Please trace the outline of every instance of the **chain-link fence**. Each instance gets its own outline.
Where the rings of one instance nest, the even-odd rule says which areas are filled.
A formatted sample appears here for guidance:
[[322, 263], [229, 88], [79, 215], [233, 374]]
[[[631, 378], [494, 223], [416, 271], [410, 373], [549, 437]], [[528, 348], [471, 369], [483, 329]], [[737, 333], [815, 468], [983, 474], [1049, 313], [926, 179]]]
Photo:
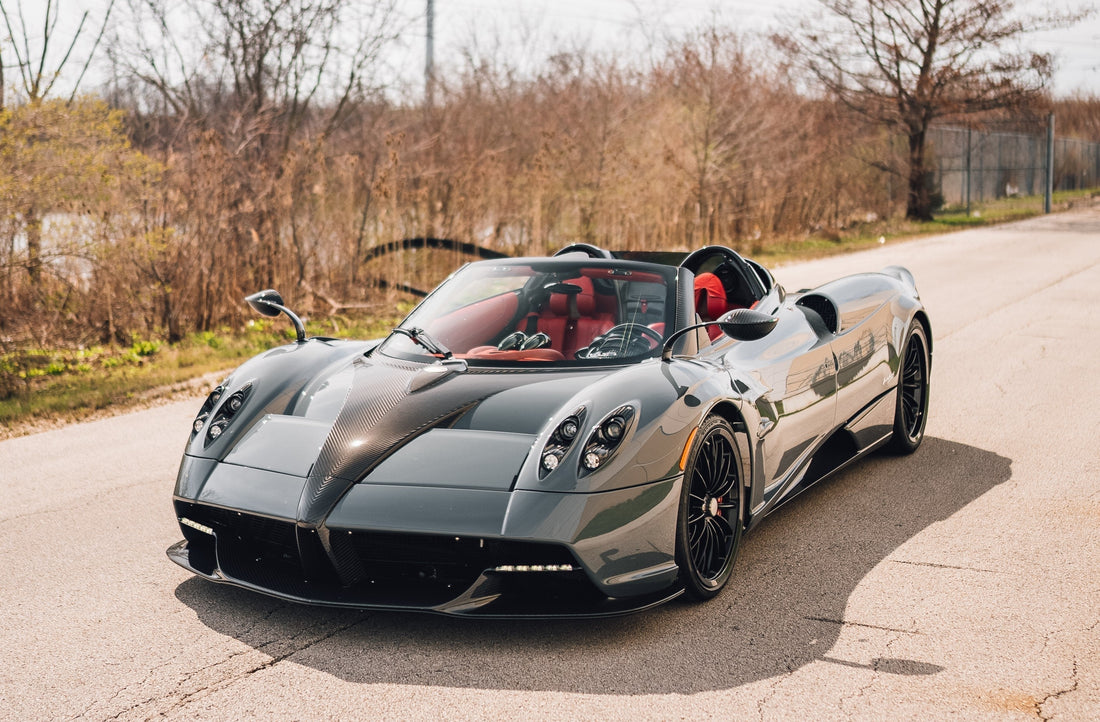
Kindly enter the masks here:
[[[937, 186], [947, 204], [964, 206], [993, 199], [1019, 195], [1042, 195], [1045, 191], [1047, 167], [1047, 139], [1045, 130], [1032, 133], [976, 130], [956, 127], [937, 127], [931, 129], [929, 138], [937, 166], [936, 175]], [[1100, 143], [1067, 138], [1054, 138], [1054, 191], [1100, 187]]]

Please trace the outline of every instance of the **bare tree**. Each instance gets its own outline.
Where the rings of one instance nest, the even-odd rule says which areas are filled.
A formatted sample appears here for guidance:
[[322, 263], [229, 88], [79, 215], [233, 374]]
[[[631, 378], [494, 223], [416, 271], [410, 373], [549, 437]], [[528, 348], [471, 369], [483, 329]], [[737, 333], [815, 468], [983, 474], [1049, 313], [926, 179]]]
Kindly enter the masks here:
[[933, 211], [925, 155], [928, 128], [935, 119], [1021, 105], [1035, 99], [1052, 76], [1052, 56], [1028, 51], [1020, 44], [1027, 32], [1066, 25], [1080, 18], [1080, 14], [1031, 14], [1021, 11], [1012, 0], [819, 0], [826, 13], [802, 24], [797, 31], [776, 40], [807, 68], [813, 78], [857, 112], [900, 131], [908, 139], [907, 169], [886, 168], [906, 175], [908, 188], [906, 216], [913, 219], [930, 219]]
[[[398, 31], [394, 0], [126, 0], [126, 20], [119, 24], [110, 55], [123, 78], [137, 78], [157, 99], [142, 108], [152, 123], [164, 128], [156, 142], [170, 170], [169, 179], [188, 192], [174, 196], [170, 225], [185, 238], [199, 237], [217, 253], [225, 253], [231, 262], [208, 264], [198, 271], [180, 264], [164, 263], [163, 279], [156, 281], [166, 289], [193, 288], [200, 308], [211, 308], [226, 295], [238, 296], [254, 286], [293, 283], [307, 287], [317, 239], [314, 230], [302, 224], [323, 185], [328, 138], [377, 87], [381, 53]], [[208, 314], [200, 312], [200, 327], [208, 324]], [[166, 295], [165, 306], [176, 303]]]
[[[76, 28], [68, 38], [59, 37], [60, 0], [47, 0], [41, 20], [42, 36], [36, 36], [32, 25], [27, 19], [22, 0], [0, 0], [0, 12], [15, 61], [15, 69], [28, 103], [35, 104], [49, 96], [68, 65], [74, 58], [73, 53], [86, 32], [95, 32], [94, 40], [74, 82], [69, 96], [70, 100], [75, 96], [102, 39], [114, 5], [114, 0], [108, 2], [98, 29], [88, 25], [91, 15], [87, 9], [81, 13]], [[2, 61], [0, 61], [0, 108], [3, 104], [4, 77]], [[64, 43], [67, 39], [69, 44], [62, 46], [60, 56], [54, 52], [54, 43]], [[4, 45], [0, 41], [0, 52]]]
[[741, 36], [710, 26], [672, 47], [665, 62], [655, 68], [652, 83], [675, 104], [683, 128], [665, 143], [665, 160], [678, 168], [691, 183], [683, 216], [688, 220], [687, 239], [690, 244], [717, 242], [726, 232], [739, 237], [747, 231], [753, 172], [769, 154], [774, 154], [778, 124], [762, 110], [775, 79], [765, 77], [751, 61]]
[[326, 107], [324, 130], [344, 117], [349, 103], [371, 85], [381, 51], [398, 33], [393, 0], [354, 1], [348, 0], [185, 0], [127, 0], [127, 15], [110, 50], [117, 67], [155, 88], [177, 113], [196, 119], [240, 113], [276, 116], [291, 135], [314, 106]]

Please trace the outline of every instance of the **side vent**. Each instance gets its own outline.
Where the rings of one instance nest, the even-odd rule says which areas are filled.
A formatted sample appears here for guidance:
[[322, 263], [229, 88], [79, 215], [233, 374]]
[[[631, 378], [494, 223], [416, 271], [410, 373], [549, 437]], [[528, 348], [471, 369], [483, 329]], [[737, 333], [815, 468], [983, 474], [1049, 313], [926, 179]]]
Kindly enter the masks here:
[[796, 304], [814, 311], [819, 314], [828, 329], [834, 334], [839, 331], [839, 315], [835, 304], [828, 298], [819, 294], [811, 293], [803, 296], [796, 301]]

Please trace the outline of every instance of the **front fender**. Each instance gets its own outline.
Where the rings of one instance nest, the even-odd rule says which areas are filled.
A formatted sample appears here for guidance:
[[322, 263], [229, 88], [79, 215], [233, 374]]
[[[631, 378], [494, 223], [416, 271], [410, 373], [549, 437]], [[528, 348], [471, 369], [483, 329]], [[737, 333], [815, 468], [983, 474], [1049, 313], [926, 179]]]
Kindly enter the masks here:
[[[727, 376], [708, 364], [682, 359], [664, 362], [655, 359], [610, 375], [570, 398], [547, 420], [535, 439], [532, 449], [517, 476], [515, 489], [564, 493], [598, 493], [638, 486], [675, 477], [681, 473], [679, 462], [690, 434], [717, 400], [732, 395]], [[603, 466], [593, 471], [582, 469], [581, 460], [586, 443], [604, 419], [622, 406], [629, 406], [635, 411], [625, 435], [614, 453]], [[539, 468], [543, 451], [557, 426], [579, 408], [585, 409], [582, 427], [576, 439], [555, 470], [540, 475]]]

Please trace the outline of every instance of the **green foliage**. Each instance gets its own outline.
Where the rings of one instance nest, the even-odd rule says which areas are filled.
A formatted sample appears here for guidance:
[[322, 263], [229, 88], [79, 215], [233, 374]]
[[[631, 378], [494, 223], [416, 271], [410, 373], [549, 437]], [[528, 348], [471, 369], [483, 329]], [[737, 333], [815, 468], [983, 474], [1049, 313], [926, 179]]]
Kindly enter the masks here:
[[[944, 233], [1028, 218], [1044, 213], [1042, 196], [1025, 197], [1000, 199], [973, 206], [971, 214], [967, 214], [965, 208], [947, 207], [931, 221], [918, 222], [898, 219], [857, 224], [829, 236], [813, 235], [800, 239], [774, 243], [753, 257], [766, 265], [845, 253], [877, 245], [881, 241], [897, 241], [937, 233]], [[1065, 209], [1078, 200], [1091, 197], [1095, 192], [1091, 190], [1055, 192], [1053, 200], [1056, 208]]]
[[203, 344], [213, 349], [219, 349], [223, 347], [223, 341], [217, 334], [212, 331], [203, 331], [194, 335], [194, 339], [196, 343]]
[[0, 111], [0, 194], [10, 215], [21, 215], [24, 222], [32, 221], [26, 215], [30, 208], [40, 212], [87, 212], [110, 200], [126, 178], [144, 177], [156, 170], [156, 165], [142, 154], [131, 149], [123, 129], [122, 111], [110, 109], [102, 100], [83, 98], [72, 102], [52, 100], [18, 106]]
[[133, 343], [130, 350], [131, 354], [138, 357], [146, 357], [154, 355], [160, 350], [161, 342], [157, 341], [138, 340]]

